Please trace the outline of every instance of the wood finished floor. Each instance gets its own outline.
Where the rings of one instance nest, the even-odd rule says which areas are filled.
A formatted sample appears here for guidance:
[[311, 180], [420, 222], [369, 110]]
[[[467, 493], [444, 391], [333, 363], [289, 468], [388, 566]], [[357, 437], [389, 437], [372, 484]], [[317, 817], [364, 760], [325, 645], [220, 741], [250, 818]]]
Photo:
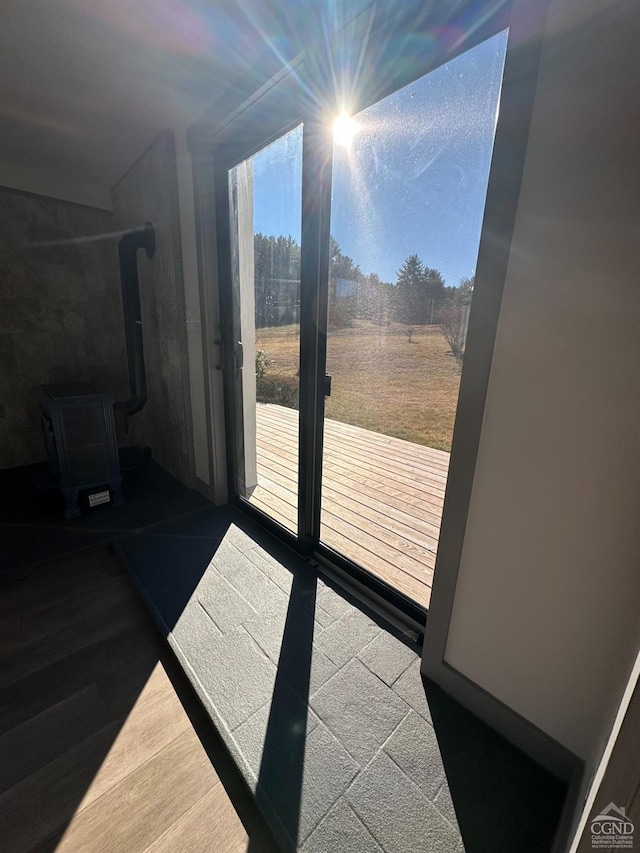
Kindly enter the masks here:
[[167, 853], [276, 853], [276, 847], [238, 773], [165, 644], [161, 640], [115, 555], [107, 548], [87, 554], [71, 557], [16, 581], [0, 585], [0, 852], [5, 853], [92, 853], [96, 851]]
[[[425, 607], [429, 605], [449, 461], [447, 453], [328, 419], [325, 423], [321, 538], [324, 543], [345, 555]], [[270, 404], [258, 404], [257, 409], [257, 464], [259, 484], [249, 502], [271, 515], [288, 529], [295, 530], [297, 522], [298, 434], [298, 411]]]

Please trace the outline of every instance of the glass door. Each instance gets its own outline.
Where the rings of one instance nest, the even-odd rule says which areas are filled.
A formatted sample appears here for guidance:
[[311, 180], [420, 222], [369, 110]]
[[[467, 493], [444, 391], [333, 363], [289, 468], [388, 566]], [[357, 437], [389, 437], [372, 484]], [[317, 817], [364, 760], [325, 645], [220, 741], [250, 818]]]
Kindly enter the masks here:
[[449, 462], [449, 454], [490, 168], [508, 34], [505, 30], [352, 117], [342, 116], [335, 122], [334, 139], [327, 344], [327, 371], [331, 376], [331, 393], [325, 408], [320, 540], [326, 547], [368, 571], [424, 608], [429, 604]]
[[[454, 422], [507, 47], [507, 30], [503, 30], [351, 117], [331, 115], [315, 101], [297, 126], [237, 162], [230, 142], [218, 180], [220, 209], [229, 213], [219, 231], [224, 277], [229, 279], [226, 376], [227, 400], [231, 402], [232, 491], [239, 501], [264, 514], [298, 539], [298, 548], [332, 558], [383, 593], [397, 592], [409, 611], [428, 607], [439, 537]], [[261, 122], [246, 121], [259, 134]]]
[[298, 499], [298, 417], [300, 342], [300, 258], [301, 224], [302, 130], [301, 124], [229, 170], [230, 253], [234, 324], [233, 333], [233, 389], [235, 466], [234, 470], [236, 494], [291, 532], [297, 533]]

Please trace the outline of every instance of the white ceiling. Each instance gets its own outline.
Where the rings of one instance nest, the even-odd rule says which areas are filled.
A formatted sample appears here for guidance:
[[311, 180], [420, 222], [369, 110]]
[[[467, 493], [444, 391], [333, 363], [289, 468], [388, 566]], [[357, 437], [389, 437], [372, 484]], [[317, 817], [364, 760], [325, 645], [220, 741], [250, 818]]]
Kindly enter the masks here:
[[218, 99], [222, 118], [231, 105], [221, 94], [234, 82], [234, 98], [251, 93], [303, 47], [301, 32], [313, 32], [308, 15], [318, 15], [324, 3], [312, 0], [71, 0], [2, 0], [0, 11], [0, 185], [108, 207], [111, 188], [164, 127], [184, 130]]

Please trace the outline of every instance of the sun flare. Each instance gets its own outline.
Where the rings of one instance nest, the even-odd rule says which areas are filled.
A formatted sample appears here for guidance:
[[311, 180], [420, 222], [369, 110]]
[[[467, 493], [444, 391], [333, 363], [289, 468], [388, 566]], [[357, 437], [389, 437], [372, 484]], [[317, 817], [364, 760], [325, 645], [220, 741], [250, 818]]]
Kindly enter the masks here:
[[346, 149], [350, 149], [353, 139], [360, 128], [358, 122], [346, 113], [342, 112], [335, 120], [333, 126], [333, 134], [335, 143]]

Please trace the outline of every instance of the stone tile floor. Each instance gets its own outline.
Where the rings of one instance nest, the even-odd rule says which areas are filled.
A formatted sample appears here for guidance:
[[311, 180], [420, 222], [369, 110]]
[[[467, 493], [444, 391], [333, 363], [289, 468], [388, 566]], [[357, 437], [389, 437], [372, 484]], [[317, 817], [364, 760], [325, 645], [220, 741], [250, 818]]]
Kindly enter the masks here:
[[563, 787], [434, 687], [428, 698], [420, 676], [418, 650], [344, 595], [307, 564], [232, 511], [206, 509], [165, 527], [121, 541], [120, 551], [267, 818], [283, 850], [300, 850], [304, 853], [437, 853], [548, 850], [564, 795]]

